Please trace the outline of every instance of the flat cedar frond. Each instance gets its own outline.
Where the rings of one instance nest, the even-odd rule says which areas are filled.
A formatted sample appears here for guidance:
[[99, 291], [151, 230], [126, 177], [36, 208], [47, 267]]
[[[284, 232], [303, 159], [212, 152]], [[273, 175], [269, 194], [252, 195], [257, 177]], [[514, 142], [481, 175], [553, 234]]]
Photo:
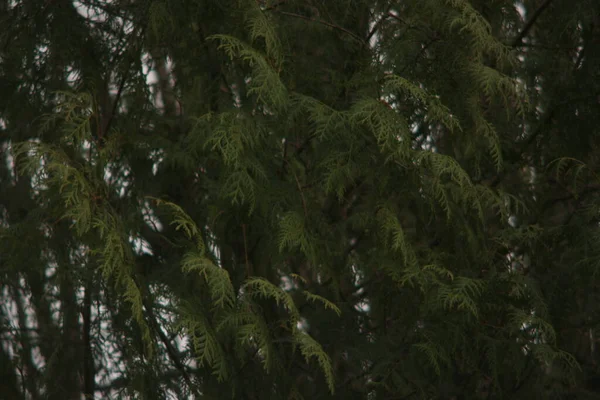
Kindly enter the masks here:
[[[163, 206], [167, 207], [172, 210], [174, 217], [170, 224], [175, 226], [177, 230], [181, 230], [187, 235], [188, 239], [192, 239], [199, 235], [199, 230], [195, 223], [189, 216], [181, 207], [176, 204], [161, 199], [149, 197], [147, 198], [154, 200], [159, 206]], [[201, 248], [200, 250], [202, 251], [205, 249]]]
[[[397, 251], [402, 255], [405, 267], [408, 267], [417, 263], [417, 259], [411, 245], [406, 237], [403, 229], [396, 215], [389, 208], [383, 207], [377, 211], [378, 220], [380, 221], [381, 232], [384, 239], [384, 243], [389, 244], [392, 251]], [[387, 239], [391, 236], [391, 242]]]
[[238, 170], [230, 174], [226, 182], [224, 182], [220, 192], [221, 196], [230, 200], [232, 204], [238, 205], [247, 204], [249, 205], [249, 214], [252, 214], [256, 203], [256, 196], [258, 188], [254, 179], [246, 169], [239, 169]]
[[318, 302], [322, 303], [325, 308], [334, 311], [339, 317], [341, 314], [341, 310], [332, 302], [321, 296], [311, 293], [307, 291], [303, 291], [304, 294], [307, 299], [308, 300], [314, 302]]
[[181, 318], [177, 325], [177, 329], [182, 329], [190, 336], [192, 344], [197, 355], [198, 362], [201, 366], [205, 364], [212, 368], [212, 372], [220, 382], [227, 379], [229, 372], [225, 355], [214, 329], [210, 323], [203, 314], [190, 310], [190, 305], [184, 305], [181, 309]]
[[294, 337], [295, 344], [299, 347], [300, 351], [306, 360], [306, 362], [310, 362], [310, 359], [315, 357], [321, 369], [325, 376], [326, 381], [330, 391], [333, 395], [335, 389], [334, 382], [334, 375], [333, 370], [329, 356], [324, 351], [320, 344], [307, 334], [296, 330]]
[[265, 298], [269, 298], [275, 301], [277, 305], [282, 304], [290, 315], [290, 325], [294, 330], [300, 318], [300, 314], [294, 300], [289, 293], [285, 292], [284, 290], [263, 278], [255, 277], [249, 279], [245, 282], [244, 287], [248, 292], [248, 296], [259, 296]]
[[494, 57], [498, 60], [504, 61], [509, 58], [509, 48], [498, 40], [493, 36], [489, 22], [466, 0], [446, 0], [445, 2], [457, 10], [458, 14], [453, 16], [449, 21], [448, 25], [450, 29], [458, 29], [460, 33], [467, 32], [478, 58], [483, 56], [486, 53]]
[[426, 341], [418, 343], [413, 346], [416, 350], [423, 354], [434, 369], [435, 373], [439, 376], [442, 372], [442, 368], [450, 364], [450, 357], [446, 353], [443, 347], [438, 343], [432, 339], [430, 335], [425, 335]]
[[457, 277], [449, 284], [444, 284], [439, 287], [438, 292], [438, 298], [445, 308], [450, 309], [454, 309], [465, 310], [471, 313], [474, 317], [478, 317], [479, 313], [477, 301], [483, 290], [484, 283], [478, 280], [462, 277]]
[[351, 122], [349, 118], [350, 113], [336, 110], [328, 105], [316, 99], [295, 92], [291, 97], [291, 103], [296, 112], [304, 110], [308, 113], [310, 121], [314, 124], [315, 135], [321, 139], [332, 139], [331, 135], [342, 135], [343, 129], [349, 126]]
[[249, 85], [248, 95], [255, 94], [258, 102], [263, 102], [268, 106], [278, 110], [285, 108], [288, 102], [288, 91], [281, 81], [278, 74], [260, 52], [254, 49], [249, 45], [238, 39], [232, 36], [219, 34], [211, 36], [210, 39], [217, 40], [221, 43], [219, 47], [231, 58], [239, 57], [250, 65], [253, 70], [252, 78]]
[[246, 13], [246, 22], [251, 36], [253, 40], [261, 39], [264, 40], [266, 53], [269, 58], [274, 61], [275, 65], [279, 67], [283, 61], [283, 51], [281, 42], [277, 32], [275, 24], [273, 20], [269, 18], [269, 15], [261, 9], [256, 1], [248, 1], [248, 9]]
[[311, 246], [309, 237], [305, 229], [305, 220], [298, 212], [289, 212], [281, 218], [279, 225], [280, 229], [279, 240], [279, 247], [280, 251], [287, 249], [292, 249], [298, 247], [306, 254], [311, 253]]
[[427, 112], [430, 117], [431, 121], [440, 122], [451, 132], [461, 129], [460, 124], [458, 119], [452, 115], [450, 110], [440, 102], [439, 97], [431, 95], [422, 88], [402, 77], [395, 75], [387, 75], [385, 81], [384, 87], [387, 91], [403, 93], [407, 95], [412, 99], [428, 108]]
[[192, 251], [185, 254], [182, 260], [182, 268], [184, 272], [197, 272], [205, 278], [210, 294], [215, 306], [220, 307], [231, 307], [235, 300], [235, 294], [228, 272], [224, 269], [217, 266], [211, 261], [205, 257], [202, 253]]
[[453, 273], [444, 267], [434, 264], [429, 264], [424, 266], [412, 265], [405, 269], [398, 281], [403, 285], [420, 288], [422, 292], [425, 292], [431, 288], [437, 286], [442, 282], [446, 280], [452, 281], [454, 277]]
[[255, 313], [250, 313], [250, 322], [240, 327], [238, 331], [238, 338], [241, 343], [257, 349], [264, 368], [267, 373], [271, 372], [276, 360], [275, 349], [268, 325], [264, 319]]
[[391, 153], [395, 158], [399, 159], [406, 158], [409, 148], [409, 139], [410, 131], [405, 117], [385, 104], [380, 100], [370, 98], [366, 98], [355, 103], [351, 112], [351, 120], [356, 124], [362, 124], [366, 125], [375, 137], [383, 153]]

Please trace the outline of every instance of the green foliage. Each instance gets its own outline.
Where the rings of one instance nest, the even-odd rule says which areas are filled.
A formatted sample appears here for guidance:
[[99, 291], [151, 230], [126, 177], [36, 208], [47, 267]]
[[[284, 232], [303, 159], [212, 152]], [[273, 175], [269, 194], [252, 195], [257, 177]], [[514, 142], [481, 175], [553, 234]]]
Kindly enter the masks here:
[[304, 294], [309, 301], [322, 303], [325, 309], [329, 309], [333, 311], [339, 316], [341, 315], [341, 311], [338, 306], [337, 306], [332, 302], [321, 296], [304, 290]]
[[264, 279], [256, 277], [257, 278], [251, 278], [246, 281], [244, 285], [244, 289], [250, 297], [257, 296], [274, 300], [278, 306], [281, 303], [289, 314], [289, 321], [291, 329], [295, 330], [300, 317], [299, 312], [293, 299], [290, 294], [286, 292], [279, 287]]
[[[255, 94], [257, 102], [263, 103], [271, 110], [276, 111], [283, 110], [286, 106], [288, 102], [288, 91], [281, 81], [276, 70], [276, 65], [271, 65], [261, 53], [246, 43], [230, 35], [214, 35], [210, 38], [220, 42], [219, 48], [225, 52], [232, 59], [238, 58], [247, 63], [252, 69], [252, 73], [249, 80], [248, 89], [248, 95]], [[268, 47], [267, 50], [271, 52], [274, 50]]]
[[302, 332], [296, 332], [294, 336], [295, 343], [299, 348], [301, 353], [308, 363], [313, 356], [319, 365], [324, 374], [329, 390], [333, 394], [335, 389], [334, 384], [334, 376], [330, 358], [323, 350], [320, 344], [307, 334]]
[[176, 325], [176, 329], [183, 329], [186, 334], [190, 337], [193, 347], [197, 355], [198, 363], [202, 366], [206, 365], [212, 369], [212, 373], [216, 376], [219, 381], [223, 381], [227, 379], [229, 374], [228, 366], [226, 363], [226, 357], [217, 337], [217, 333], [203, 314], [196, 311], [190, 304], [185, 307], [180, 308], [181, 321]]
[[450, 309], [456, 308], [460, 310], [465, 310], [471, 313], [474, 317], [478, 317], [477, 301], [483, 289], [483, 282], [463, 277], [458, 277], [457, 279], [452, 281], [451, 285], [443, 285], [438, 290], [438, 295], [439, 301], [443, 304], [445, 308]]
[[227, 271], [214, 265], [211, 261], [204, 257], [200, 253], [194, 252], [189, 252], [183, 257], [182, 264], [183, 272], [190, 272], [195, 271], [202, 275], [208, 283], [210, 294], [215, 306], [222, 307], [229, 306], [234, 303], [235, 294]]
[[591, 0], [577, 3], [495, 0], [322, 1], [318, 2], [237, 0], [230, 2], [165, 1], [127, 2], [97, 0], [50, 7], [28, 1], [0, 2], [0, 255], [0, 394], [13, 399], [137, 398], [358, 399], [422, 398], [591, 399], [600, 375], [597, 342], [600, 317], [600, 195], [598, 125], [600, 81], [599, 3]]

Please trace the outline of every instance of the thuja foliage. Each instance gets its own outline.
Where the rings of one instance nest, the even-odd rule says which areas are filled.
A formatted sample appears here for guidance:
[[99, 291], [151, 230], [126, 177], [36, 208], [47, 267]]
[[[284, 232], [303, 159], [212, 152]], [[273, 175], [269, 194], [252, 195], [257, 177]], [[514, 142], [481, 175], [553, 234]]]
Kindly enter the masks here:
[[507, 0], [180, 0], [88, 0], [72, 1], [0, 0], [0, 399], [142, 398], [255, 399], [590, 399], [600, 396], [598, 359], [600, 236], [599, 225], [600, 5], [597, 1]]

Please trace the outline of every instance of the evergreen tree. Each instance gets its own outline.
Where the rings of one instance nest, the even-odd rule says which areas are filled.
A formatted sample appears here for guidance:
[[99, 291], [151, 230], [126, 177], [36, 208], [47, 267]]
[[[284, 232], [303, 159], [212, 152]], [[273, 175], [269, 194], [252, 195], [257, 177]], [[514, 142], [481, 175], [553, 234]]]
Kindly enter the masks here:
[[0, 399], [171, 398], [224, 399], [600, 399], [597, 337], [600, 326], [600, 179], [599, 175], [600, 59], [600, 3], [595, 0], [572, 2], [545, 0], [111, 0], [0, 0]]

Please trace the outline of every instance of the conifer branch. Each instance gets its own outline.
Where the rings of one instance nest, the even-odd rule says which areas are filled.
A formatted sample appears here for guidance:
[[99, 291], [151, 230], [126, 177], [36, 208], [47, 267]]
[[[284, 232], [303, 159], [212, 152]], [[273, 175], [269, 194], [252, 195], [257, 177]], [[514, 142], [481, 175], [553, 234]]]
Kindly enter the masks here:
[[521, 43], [524, 38], [532, 28], [540, 16], [544, 11], [551, 3], [554, 0], [546, 0], [534, 13], [530, 19], [526, 24], [522, 30], [512, 42], [512, 47], [518, 47]]

